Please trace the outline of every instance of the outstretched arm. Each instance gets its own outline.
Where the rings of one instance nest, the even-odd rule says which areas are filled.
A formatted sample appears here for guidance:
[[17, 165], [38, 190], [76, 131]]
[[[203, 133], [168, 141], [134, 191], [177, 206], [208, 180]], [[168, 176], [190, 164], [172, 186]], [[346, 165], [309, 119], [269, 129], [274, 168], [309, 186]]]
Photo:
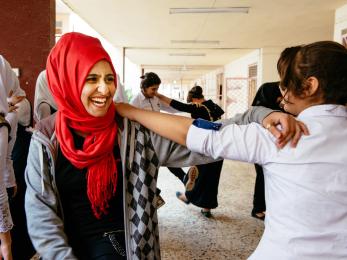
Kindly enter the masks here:
[[[189, 113], [193, 113], [197, 106], [191, 103], [187, 104], [188, 103], [183, 103], [174, 99], [169, 98], [161, 94], [157, 93], [156, 95], [162, 103], [166, 105], [171, 107], [171, 108], [175, 109], [176, 113], [178, 111]], [[169, 110], [168, 112], [170, 112]]]
[[160, 135], [177, 143], [182, 145], [186, 145], [185, 142], [187, 134], [189, 128], [192, 123], [193, 119], [186, 117], [175, 115], [146, 110], [139, 109], [127, 104], [121, 103], [123, 104], [117, 104], [116, 107], [117, 112], [122, 116], [138, 122], [147, 128]]
[[[127, 104], [116, 104], [117, 112], [122, 116], [138, 122], [147, 128], [162, 136], [182, 145], [186, 145], [186, 139], [189, 128], [194, 120], [186, 117], [174, 115], [165, 114], [157, 112], [141, 110]], [[302, 133], [307, 135], [308, 131], [305, 125], [286, 114], [277, 112], [265, 115], [259, 122], [271, 132], [277, 139], [277, 147], [282, 148], [290, 140], [293, 138], [296, 140], [291, 146], [295, 146]], [[280, 131], [274, 126], [278, 124], [282, 125], [282, 131]]]
[[159, 99], [159, 100], [165, 104], [165, 105], [169, 106], [172, 100], [171, 98], [167, 97], [166, 96], [161, 94], [157, 92], [156, 95]]

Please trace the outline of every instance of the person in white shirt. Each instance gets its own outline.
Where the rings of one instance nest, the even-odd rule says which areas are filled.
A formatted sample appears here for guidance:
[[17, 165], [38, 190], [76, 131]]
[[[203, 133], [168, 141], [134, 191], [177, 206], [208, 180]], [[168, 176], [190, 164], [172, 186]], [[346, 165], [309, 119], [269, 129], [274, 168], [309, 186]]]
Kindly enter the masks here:
[[[158, 112], [163, 111], [170, 113], [175, 113], [179, 112], [168, 104], [162, 101], [156, 96], [161, 82], [160, 77], [156, 73], [152, 72], [148, 72], [141, 76], [141, 82], [140, 84], [141, 92], [136, 95], [129, 103], [134, 106], [139, 108]], [[173, 174], [183, 183], [185, 178], [186, 174], [181, 168], [168, 167], [169, 171]], [[160, 202], [164, 203], [161, 197]], [[160, 189], [158, 189], [158, 193], [160, 193]]]
[[136, 107], [143, 109], [155, 111], [159, 112], [160, 111], [165, 111], [171, 113], [177, 113], [178, 111], [168, 105], [160, 100], [156, 95], [157, 92], [161, 83], [161, 80], [157, 74], [153, 72], [149, 72], [141, 76], [141, 82], [140, 86], [141, 90], [130, 102], [130, 104]]
[[[122, 105], [117, 108], [118, 113], [138, 121], [163, 136], [185, 145], [191, 150], [210, 156], [261, 164], [264, 170], [267, 212], [265, 222], [265, 231], [257, 248], [249, 259], [313, 260], [322, 259], [347, 259], [347, 128], [347, 49], [338, 43], [329, 40], [285, 49], [282, 53], [277, 65], [280, 78], [280, 86], [283, 98], [284, 109], [306, 124], [310, 132], [309, 136], [303, 136], [295, 149], [288, 144], [281, 150], [271, 135], [259, 125], [255, 124], [241, 126], [230, 124], [221, 127], [219, 131], [199, 128], [202, 122], [176, 116], [174, 120], [166, 114], [152, 114]], [[268, 130], [279, 131], [274, 124], [267, 124]], [[158, 122], [166, 127], [158, 127]]]

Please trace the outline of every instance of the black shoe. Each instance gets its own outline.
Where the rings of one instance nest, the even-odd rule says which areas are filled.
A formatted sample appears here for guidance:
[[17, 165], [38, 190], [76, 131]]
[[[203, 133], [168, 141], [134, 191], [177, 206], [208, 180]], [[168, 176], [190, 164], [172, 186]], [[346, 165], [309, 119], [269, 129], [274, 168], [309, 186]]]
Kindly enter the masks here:
[[191, 203], [187, 200], [182, 198], [183, 193], [182, 193], [178, 191], [176, 193], [176, 197], [183, 202], [188, 205], [189, 204]]
[[209, 218], [213, 217], [212, 216], [211, 211], [205, 211], [202, 209], [201, 208], [201, 213], [204, 217]]

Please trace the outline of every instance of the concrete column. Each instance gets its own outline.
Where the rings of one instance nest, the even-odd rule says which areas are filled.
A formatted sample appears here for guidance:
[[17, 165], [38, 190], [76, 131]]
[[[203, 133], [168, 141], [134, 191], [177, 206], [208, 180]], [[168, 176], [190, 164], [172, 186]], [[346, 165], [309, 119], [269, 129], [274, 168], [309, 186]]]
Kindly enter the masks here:
[[0, 54], [4, 56], [9, 62], [13, 68], [18, 68], [20, 72], [19, 78], [21, 87], [26, 91], [29, 100], [33, 105], [34, 92], [36, 79], [40, 71], [45, 69], [46, 62], [50, 49], [55, 45], [55, 0], [17, 0], [15, 1], [2, 1], [0, 12], [0, 23], [1, 27], [0, 34]]

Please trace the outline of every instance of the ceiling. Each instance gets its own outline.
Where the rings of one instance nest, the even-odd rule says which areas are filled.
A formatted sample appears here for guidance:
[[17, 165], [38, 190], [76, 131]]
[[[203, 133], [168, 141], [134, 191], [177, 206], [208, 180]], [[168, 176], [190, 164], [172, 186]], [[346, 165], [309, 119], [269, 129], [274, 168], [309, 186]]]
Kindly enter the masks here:
[[[63, 0], [69, 7], [116, 47], [124, 47], [128, 58], [145, 69], [157, 72], [163, 80], [170, 80], [178, 77], [182, 80], [192, 80], [208, 72], [224, 65], [256, 49], [266, 47], [283, 47], [320, 40], [333, 39], [334, 18], [335, 10], [346, 4], [347, 0], [203, 0]], [[189, 7], [250, 7], [249, 13], [231, 13], [169, 14], [169, 8], [186, 8]], [[205, 41], [205, 43], [176, 43], [182, 41]]]

